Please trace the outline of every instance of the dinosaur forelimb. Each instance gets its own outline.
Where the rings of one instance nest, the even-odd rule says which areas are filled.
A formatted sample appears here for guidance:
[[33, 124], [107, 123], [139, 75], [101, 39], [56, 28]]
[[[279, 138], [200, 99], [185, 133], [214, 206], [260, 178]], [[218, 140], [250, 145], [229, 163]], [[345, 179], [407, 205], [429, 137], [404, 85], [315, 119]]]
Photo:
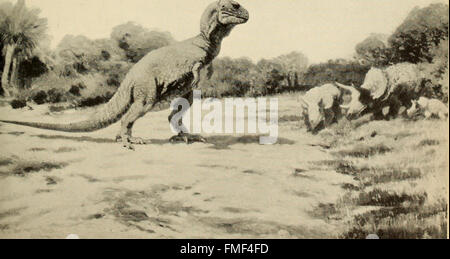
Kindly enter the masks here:
[[214, 72], [214, 69], [212, 64], [208, 65], [206, 69], [207, 69], [207, 79], [211, 79], [212, 76]]
[[200, 81], [200, 71], [202, 68], [204, 63], [198, 62], [194, 64], [192, 71], [194, 77], [192, 82], [191, 85], [193, 89], [197, 88], [198, 84]]

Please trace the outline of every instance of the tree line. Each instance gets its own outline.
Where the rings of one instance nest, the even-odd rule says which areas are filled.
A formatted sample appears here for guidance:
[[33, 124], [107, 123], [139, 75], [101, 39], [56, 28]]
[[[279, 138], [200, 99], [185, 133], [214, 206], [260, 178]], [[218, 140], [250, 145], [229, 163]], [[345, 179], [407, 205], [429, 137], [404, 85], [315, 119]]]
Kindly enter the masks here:
[[[24, 103], [31, 100], [39, 104], [46, 103], [68, 102], [76, 106], [92, 106], [110, 99], [130, 68], [149, 52], [175, 42], [169, 32], [151, 30], [130, 22], [114, 27], [109, 38], [92, 40], [84, 36], [66, 35], [56, 47], [51, 50], [47, 33], [47, 19], [42, 17], [38, 9], [27, 8], [24, 0], [18, 0], [15, 4], [4, 2], [0, 4], [0, 46], [1, 51], [0, 65], [2, 69], [0, 95], [11, 96]], [[262, 59], [255, 63], [247, 58], [217, 58], [213, 63], [215, 71], [211, 79], [201, 81], [200, 86], [205, 96], [212, 97], [245, 96], [261, 96], [275, 94], [287, 91], [303, 91], [322, 84], [335, 81], [345, 84], [361, 85], [368, 70], [373, 66], [381, 67], [403, 62], [419, 64], [427, 76], [427, 85], [431, 96], [446, 100], [448, 96], [448, 10], [447, 4], [432, 4], [426, 8], [414, 8], [392, 35], [373, 34], [355, 46], [354, 58], [331, 60], [318, 64], [309, 64], [308, 59], [303, 53], [296, 51], [270, 59]]]

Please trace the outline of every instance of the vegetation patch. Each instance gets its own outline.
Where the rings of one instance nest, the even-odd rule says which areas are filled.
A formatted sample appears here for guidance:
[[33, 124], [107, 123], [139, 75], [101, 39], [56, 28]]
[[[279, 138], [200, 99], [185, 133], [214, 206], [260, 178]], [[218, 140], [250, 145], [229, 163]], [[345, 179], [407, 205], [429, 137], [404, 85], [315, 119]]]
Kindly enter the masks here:
[[62, 147], [58, 148], [58, 149], [53, 152], [55, 153], [65, 153], [72, 152], [77, 150], [76, 148], [68, 147]]
[[309, 213], [312, 217], [317, 218], [324, 219], [328, 219], [333, 215], [337, 214], [339, 212], [338, 211], [335, 204], [329, 203], [321, 203], [317, 206], [311, 211]]
[[433, 139], [424, 139], [426, 140], [422, 140], [418, 145], [419, 147], [430, 146], [435, 146], [440, 144], [441, 143], [437, 140]]
[[2, 158], [0, 158], [0, 166], [4, 166], [9, 165], [13, 163], [12, 159]]
[[90, 215], [86, 218], [89, 220], [100, 219], [104, 217], [106, 215], [103, 213], [98, 213]]
[[26, 100], [25, 100], [16, 99], [12, 100], [10, 104], [13, 109], [19, 109], [27, 106], [27, 104]]
[[319, 230], [315, 230], [300, 226], [293, 226], [280, 224], [272, 221], [267, 221], [250, 218], [231, 218], [233, 219], [214, 217], [202, 217], [198, 220], [206, 226], [217, 230], [221, 230], [229, 234], [237, 234], [242, 235], [245, 237], [261, 237], [278, 235], [280, 233], [285, 233], [290, 236], [296, 238], [322, 238], [330, 235]]
[[3, 211], [0, 211], [0, 220], [8, 217], [20, 215], [21, 212], [27, 208], [25, 207], [19, 207], [21, 208], [16, 208]]
[[45, 148], [35, 147], [33, 148], [28, 149], [28, 151], [35, 152], [39, 152], [47, 150]]
[[47, 102], [47, 98], [48, 96], [46, 92], [42, 90], [37, 92], [36, 92], [31, 98], [35, 103], [39, 105], [43, 104]]
[[14, 131], [12, 132], [8, 132], [7, 134], [15, 136], [19, 136], [25, 134], [24, 132], [20, 132]]
[[79, 106], [82, 107], [92, 107], [101, 104], [106, 103], [111, 99], [114, 94], [114, 93], [107, 92], [105, 95], [97, 96], [93, 97], [89, 97], [85, 99], [80, 101]]
[[49, 111], [52, 112], [59, 112], [69, 109], [70, 107], [62, 105], [53, 105], [49, 106]]
[[395, 206], [399, 206], [406, 202], [421, 205], [426, 201], [427, 195], [426, 193], [416, 194], [411, 194], [403, 193], [399, 194], [395, 192], [392, 192], [376, 188], [369, 192], [361, 192], [355, 203], [361, 206], [385, 206], [390, 207]]
[[392, 151], [392, 148], [385, 146], [387, 145], [381, 144], [377, 144], [379, 145], [372, 146], [358, 145], [353, 148], [354, 149], [346, 150], [341, 150], [334, 153], [338, 155], [338, 156], [343, 157], [351, 157], [364, 158], [368, 158], [375, 155], [384, 154]]
[[341, 174], [359, 177], [363, 174], [367, 172], [369, 169], [365, 167], [358, 167], [353, 164], [354, 163], [348, 162], [340, 162], [335, 166], [335, 170], [336, 172]]
[[283, 115], [285, 116], [281, 116], [278, 120], [279, 123], [290, 122], [297, 122], [301, 120], [301, 117], [297, 115]]
[[51, 170], [64, 168], [68, 164], [64, 163], [46, 162], [30, 161], [26, 161], [20, 160], [18, 161], [14, 161], [14, 164], [10, 170], [0, 172], [1, 175], [11, 175], [23, 177], [31, 173], [33, 173], [41, 171], [51, 171]]
[[347, 183], [345, 183], [341, 185], [341, 188], [345, 189], [343, 190], [354, 191], [358, 191], [362, 190], [362, 188], [353, 184]]
[[241, 171], [245, 174], [252, 174], [261, 175], [261, 173], [257, 171], [253, 170], [243, 170], [245, 171]]
[[365, 175], [362, 176], [365, 186], [369, 186], [381, 183], [386, 183], [399, 181], [419, 179], [422, 175], [421, 170], [416, 168], [401, 169], [399, 168], [370, 168]]
[[46, 177], [46, 180], [45, 178], [47, 185], [56, 185], [59, 180], [57, 178], [53, 177]]
[[[229, 149], [230, 145], [243, 144], [258, 144], [259, 146], [260, 136], [256, 135], [255, 136], [251, 135], [253, 136], [242, 136], [238, 137], [232, 136], [212, 136], [207, 138], [207, 143], [213, 144], [212, 148], [217, 149]], [[295, 142], [291, 140], [284, 138], [279, 137], [277, 140], [277, 144], [282, 145], [291, 145], [295, 144]]]
[[341, 238], [352, 239], [365, 239], [370, 234], [376, 234], [382, 239], [412, 239], [435, 238], [445, 239], [447, 235], [446, 217], [447, 208], [446, 201], [442, 201], [437, 204], [432, 206], [416, 206], [385, 208], [364, 213], [355, 217], [353, 223], [353, 227], [341, 235]]

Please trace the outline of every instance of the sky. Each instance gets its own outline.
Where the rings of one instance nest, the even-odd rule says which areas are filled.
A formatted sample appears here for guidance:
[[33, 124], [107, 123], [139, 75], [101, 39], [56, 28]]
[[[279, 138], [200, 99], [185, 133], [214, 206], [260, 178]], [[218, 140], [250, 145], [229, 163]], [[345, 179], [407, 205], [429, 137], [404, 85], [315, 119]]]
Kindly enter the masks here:
[[[391, 34], [415, 6], [423, 7], [435, 2], [447, 2], [442, 0], [237, 0], [250, 12], [250, 21], [246, 24], [237, 26], [223, 43], [220, 56], [239, 57], [248, 57], [255, 61], [264, 58], [271, 58], [294, 51], [302, 52], [308, 57], [311, 63], [323, 62], [330, 59], [351, 57], [354, 52], [354, 46], [372, 33], [380, 33]], [[56, 46], [66, 34], [84, 35], [92, 39], [109, 37], [113, 26], [132, 21], [151, 29], [171, 32], [175, 40], [181, 40], [197, 35], [199, 31], [199, 20], [205, 8], [213, 0], [26, 0], [27, 5], [40, 8], [44, 17], [48, 18], [49, 29], [48, 33], [52, 38], [52, 46]]]

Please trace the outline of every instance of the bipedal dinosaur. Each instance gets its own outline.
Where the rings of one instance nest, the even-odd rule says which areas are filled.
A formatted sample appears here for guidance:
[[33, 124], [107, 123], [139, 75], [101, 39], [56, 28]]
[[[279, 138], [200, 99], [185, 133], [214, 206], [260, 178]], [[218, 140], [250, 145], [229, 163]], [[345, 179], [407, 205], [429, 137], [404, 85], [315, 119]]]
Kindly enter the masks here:
[[[131, 69], [110, 101], [106, 104], [89, 119], [85, 121], [66, 124], [57, 124], [0, 120], [2, 122], [50, 130], [69, 132], [92, 132], [106, 127], [121, 119], [121, 129], [115, 140], [121, 141], [126, 148], [133, 149], [132, 144], [145, 144], [144, 140], [132, 137], [132, 128], [135, 121], [150, 111], [156, 111], [166, 108], [175, 97], [183, 97], [189, 100], [192, 106], [192, 90], [197, 87], [200, 79], [200, 70], [208, 69], [208, 78], [212, 75], [211, 61], [220, 53], [222, 40], [226, 37], [236, 25], [246, 23], [249, 18], [249, 12], [233, 0], [219, 0], [209, 5], [203, 14], [201, 20], [200, 35], [178, 43], [160, 48], [149, 53], [136, 64]], [[189, 134], [181, 132], [180, 136], [188, 142]], [[173, 115], [180, 111], [173, 111], [169, 117], [169, 122]]]

